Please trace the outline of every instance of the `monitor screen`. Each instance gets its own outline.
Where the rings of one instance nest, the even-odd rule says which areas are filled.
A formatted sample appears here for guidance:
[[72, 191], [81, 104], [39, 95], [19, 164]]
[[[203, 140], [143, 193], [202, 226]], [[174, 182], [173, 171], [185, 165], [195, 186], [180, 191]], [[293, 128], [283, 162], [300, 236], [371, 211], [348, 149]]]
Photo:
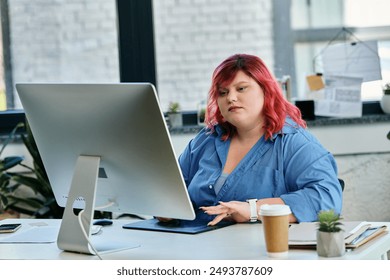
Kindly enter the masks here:
[[[91, 208], [106, 211], [175, 218], [191, 220], [196, 217], [186, 188], [154, 86], [148, 83], [88, 84], [37, 84], [16, 84], [17, 90], [52, 187], [57, 203], [65, 208], [71, 208], [85, 209], [87, 200], [93, 199]], [[84, 185], [92, 185], [91, 195], [83, 193]], [[68, 201], [71, 187], [75, 195]]]

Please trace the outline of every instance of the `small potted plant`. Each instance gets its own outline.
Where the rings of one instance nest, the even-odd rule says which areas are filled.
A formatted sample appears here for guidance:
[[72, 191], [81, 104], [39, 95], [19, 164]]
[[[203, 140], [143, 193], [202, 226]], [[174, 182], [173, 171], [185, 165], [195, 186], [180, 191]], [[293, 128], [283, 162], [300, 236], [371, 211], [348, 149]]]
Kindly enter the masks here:
[[198, 105], [198, 110], [197, 114], [198, 124], [200, 126], [204, 126], [205, 124], [205, 119], [207, 103], [205, 100], [202, 100]]
[[386, 83], [383, 87], [383, 95], [380, 101], [380, 105], [385, 114], [390, 114], [390, 83]]
[[198, 125], [203, 126], [205, 123], [205, 119], [206, 109], [203, 108], [199, 110], [198, 113]]
[[320, 211], [318, 215], [318, 225], [319, 225], [317, 233], [317, 255], [324, 257], [337, 257], [342, 256], [345, 252], [345, 244], [344, 233], [342, 227], [341, 219], [339, 215], [334, 212], [334, 210], [329, 210], [325, 211]]
[[170, 125], [173, 128], [180, 127], [183, 125], [182, 116], [180, 109], [180, 104], [177, 102], [171, 102], [169, 103], [168, 112], [168, 117]]

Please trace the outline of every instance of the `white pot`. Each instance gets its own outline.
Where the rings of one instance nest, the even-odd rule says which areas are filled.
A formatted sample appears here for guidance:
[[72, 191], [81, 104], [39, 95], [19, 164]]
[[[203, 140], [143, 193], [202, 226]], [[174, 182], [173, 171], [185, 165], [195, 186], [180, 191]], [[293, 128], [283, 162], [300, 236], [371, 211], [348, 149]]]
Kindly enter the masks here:
[[319, 256], [326, 257], [339, 257], [345, 254], [345, 244], [344, 235], [343, 231], [337, 232], [327, 232], [317, 231], [317, 253]]
[[390, 114], [390, 95], [384, 94], [381, 99], [380, 101], [380, 105], [382, 109], [386, 114]]
[[174, 128], [178, 127], [182, 127], [183, 125], [182, 114], [180, 113], [169, 113], [168, 115], [171, 127]]

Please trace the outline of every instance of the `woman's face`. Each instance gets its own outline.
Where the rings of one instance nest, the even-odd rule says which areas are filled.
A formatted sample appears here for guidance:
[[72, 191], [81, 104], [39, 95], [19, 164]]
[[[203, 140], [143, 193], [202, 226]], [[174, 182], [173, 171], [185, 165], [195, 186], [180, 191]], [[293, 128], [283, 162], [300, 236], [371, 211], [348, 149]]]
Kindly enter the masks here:
[[230, 123], [238, 129], [252, 129], [262, 125], [263, 120], [262, 116], [262, 112], [264, 101], [264, 93], [262, 89], [256, 81], [241, 71], [239, 71], [232, 82], [226, 87], [219, 89], [219, 95], [217, 101], [220, 111], [225, 120]]

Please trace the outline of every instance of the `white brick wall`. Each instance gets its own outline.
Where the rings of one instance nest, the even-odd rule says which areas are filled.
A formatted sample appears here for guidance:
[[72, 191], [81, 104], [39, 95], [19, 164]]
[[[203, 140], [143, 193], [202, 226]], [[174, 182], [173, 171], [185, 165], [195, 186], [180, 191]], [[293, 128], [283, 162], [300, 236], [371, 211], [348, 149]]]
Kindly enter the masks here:
[[195, 110], [199, 101], [206, 98], [210, 86], [212, 71], [222, 60], [235, 53], [250, 53], [262, 57], [271, 69], [273, 65], [272, 36], [272, 0], [167, 0], [153, 0], [154, 14], [156, 54], [158, 92], [163, 109], [166, 110], [170, 101], [179, 101], [183, 110]]
[[[206, 98], [213, 69], [226, 57], [235, 53], [244, 52], [261, 56], [272, 70], [273, 63], [272, 40], [272, 0], [155, 0], [153, 4], [154, 10], [157, 73], [158, 90], [163, 109], [166, 110], [170, 101], [180, 101], [183, 110], [195, 110], [198, 102]], [[41, 0], [37, 1], [21, 0], [11, 0], [9, 4], [11, 23], [12, 61], [14, 82], [119, 82], [118, 49], [117, 44], [115, 0]], [[16, 108], [22, 107], [16, 96]]]
[[[183, 110], [195, 110], [199, 101], [206, 98], [213, 69], [226, 57], [235, 53], [244, 52], [261, 56], [272, 70], [273, 63], [272, 40], [272, 0], [157, 0], [153, 1], [154, 12], [157, 74], [158, 91], [163, 110], [166, 110], [170, 101], [180, 101]], [[37, 1], [21, 0], [11, 0], [9, 4], [11, 23], [11, 45], [14, 82], [119, 82], [118, 48], [117, 43], [115, 0], [41, 0]], [[22, 107], [16, 96], [16, 108]]]
[[[23, 0], [9, 0], [11, 44], [13, 78], [15, 83], [20, 82], [119, 82], [119, 68], [116, 23], [116, 9], [115, 0], [41, 0], [37, 1]], [[22, 108], [16, 95], [15, 102], [16, 108]]]

